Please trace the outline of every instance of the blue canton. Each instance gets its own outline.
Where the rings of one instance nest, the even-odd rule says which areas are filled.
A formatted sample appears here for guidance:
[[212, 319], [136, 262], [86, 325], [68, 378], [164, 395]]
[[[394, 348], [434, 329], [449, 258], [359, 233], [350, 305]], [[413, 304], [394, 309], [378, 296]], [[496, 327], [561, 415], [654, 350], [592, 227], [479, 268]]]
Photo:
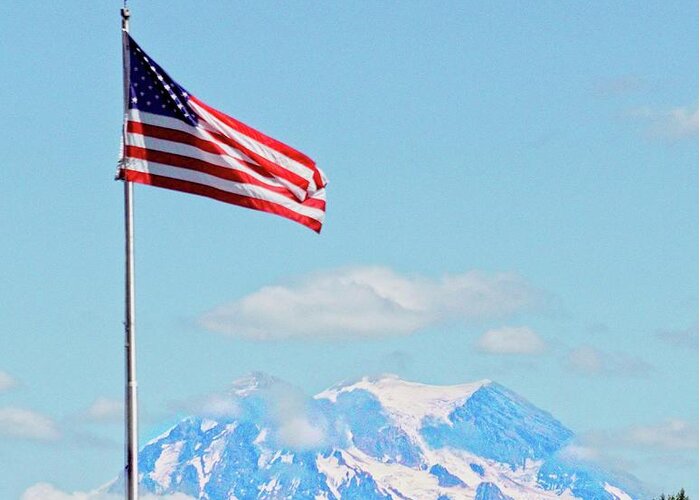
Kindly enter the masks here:
[[197, 124], [197, 115], [188, 103], [189, 93], [172, 79], [160, 66], [147, 55], [129, 35], [129, 69], [130, 73], [129, 96], [129, 108], [178, 119], [193, 126]]

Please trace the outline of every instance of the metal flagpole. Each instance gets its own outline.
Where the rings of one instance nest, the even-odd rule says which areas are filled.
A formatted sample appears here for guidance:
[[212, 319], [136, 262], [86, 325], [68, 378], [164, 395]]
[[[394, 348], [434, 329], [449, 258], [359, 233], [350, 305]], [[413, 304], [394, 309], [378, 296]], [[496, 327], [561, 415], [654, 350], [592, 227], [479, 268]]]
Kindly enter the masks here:
[[[133, 184], [124, 178], [125, 253], [125, 384], [125, 497], [129, 500], [138, 500], [138, 422], [136, 366], [135, 317], [133, 234]], [[121, 11], [123, 47], [124, 94], [125, 127], [128, 110], [129, 100], [129, 68], [128, 37], [130, 12], [125, 3]], [[123, 141], [124, 148], [126, 136]]]

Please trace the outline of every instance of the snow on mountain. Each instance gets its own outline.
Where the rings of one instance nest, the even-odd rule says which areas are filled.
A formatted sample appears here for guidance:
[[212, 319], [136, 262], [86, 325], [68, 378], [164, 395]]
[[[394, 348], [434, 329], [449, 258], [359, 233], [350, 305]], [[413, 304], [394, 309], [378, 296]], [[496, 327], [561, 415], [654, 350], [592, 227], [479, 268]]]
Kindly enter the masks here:
[[[641, 497], [636, 482], [607, 472], [592, 464], [573, 461], [564, 451], [574, 434], [550, 415], [491, 380], [452, 386], [433, 386], [404, 381], [395, 376], [367, 377], [352, 383], [337, 385], [311, 398], [290, 385], [264, 374], [253, 374], [234, 383], [230, 393], [237, 413], [188, 417], [146, 445], [139, 454], [142, 490], [157, 494], [184, 493], [200, 499], [406, 499], [457, 500], [556, 499], [633, 500]], [[111, 487], [114, 492], [120, 488], [120, 480]]]
[[491, 381], [487, 380], [474, 383], [449, 386], [434, 386], [404, 381], [391, 374], [376, 378], [365, 377], [355, 383], [335, 386], [315, 396], [316, 399], [326, 399], [336, 402], [338, 395], [358, 390], [364, 390], [375, 396], [383, 407], [398, 423], [418, 429], [423, 419], [429, 417], [449, 423], [448, 416], [454, 409], [462, 404], [477, 390]]

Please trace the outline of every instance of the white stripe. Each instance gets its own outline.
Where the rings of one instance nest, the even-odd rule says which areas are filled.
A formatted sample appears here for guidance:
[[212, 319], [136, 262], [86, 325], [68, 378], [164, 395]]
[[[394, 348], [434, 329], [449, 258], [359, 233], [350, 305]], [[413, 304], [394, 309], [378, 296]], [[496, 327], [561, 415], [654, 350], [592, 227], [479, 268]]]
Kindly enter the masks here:
[[161, 176], [211, 187], [230, 193], [266, 201], [274, 203], [287, 208], [301, 215], [307, 216], [323, 223], [325, 212], [321, 210], [303, 205], [262, 187], [226, 180], [204, 173], [176, 167], [151, 161], [129, 158], [126, 168], [129, 170]]
[[297, 161], [242, 133], [230, 127], [207, 111], [191, 99], [188, 104], [204, 119], [205, 125], [222, 134], [233, 138], [250, 150], [283, 168], [303, 178], [308, 181], [310, 186], [308, 191], [313, 192], [317, 190], [313, 176], [313, 170]]
[[129, 133], [127, 136], [127, 144], [133, 146], [155, 151], [174, 154], [203, 161], [222, 167], [242, 172], [269, 186], [279, 188], [287, 189], [287, 187], [274, 178], [265, 177], [253, 170], [226, 155], [220, 155], [204, 151], [196, 147], [186, 144], [155, 138], [134, 133]]
[[323, 188], [315, 192], [315, 193], [309, 198], [314, 199], [326, 201], [326, 190], [327, 189]]
[[[233, 158], [252, 163], [258, 165], [265, 170], [267, 169], [240, 151], [223, 143], [211, 135], [206, 129], [201, 126], [203, 122], [197, 127], [188, 124], [178, 119], [146, 112], [142, 112], [132, 108], [129, 113], [129, 119], [136, 122], [168, 128], [184, 132], [206, 141], [213, 142]], [[276, 176], [273, 172], [269, 172], [270, 175], [290, 191], [300, 202], [307, 198], [307, 191], [296, 184], [282, 177]]]
[[196, 127], [188, 124], [178, 119], [160, 115], [140, 111], [131, 109], [130, 112], [129, 120], [146, 124], [158, 126], [184, 132], [204, 140], [216, 143], [232, 157], [240, 160], [258, 164], [256, 162], [240, 151], [229, 147], [211, 136], [210, 134], [201, 127]]

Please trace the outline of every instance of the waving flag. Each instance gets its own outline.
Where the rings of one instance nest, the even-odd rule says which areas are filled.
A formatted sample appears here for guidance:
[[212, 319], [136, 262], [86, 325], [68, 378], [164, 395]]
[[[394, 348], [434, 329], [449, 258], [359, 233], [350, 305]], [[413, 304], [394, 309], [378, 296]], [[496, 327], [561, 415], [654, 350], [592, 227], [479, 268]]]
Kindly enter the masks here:
[[282, 216], [320, 232], [325, 214], [325, 176], [312, 159], [300, 152], [203, 103], [179, 85], [128, 36], [127, 45], [126, 71], [129, 77], [129, 100], [125, 126], [124, 150], [118, 178], [125, 180], [208, 197], [229, 203]]

